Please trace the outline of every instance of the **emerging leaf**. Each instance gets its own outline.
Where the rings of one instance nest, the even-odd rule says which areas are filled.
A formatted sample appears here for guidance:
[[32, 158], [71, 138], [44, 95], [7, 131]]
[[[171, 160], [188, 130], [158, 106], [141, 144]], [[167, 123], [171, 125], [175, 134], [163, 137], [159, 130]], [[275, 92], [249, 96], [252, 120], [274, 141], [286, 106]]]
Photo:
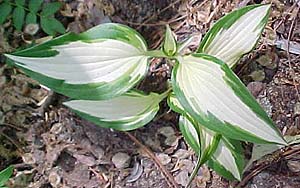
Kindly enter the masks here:
[[[210, 158], [207, 158], [209, 167], [211, 168], [224, 177], [228, 179], [234, 179], [241, 180], [242, 172], [244, 165], [244, 159], [241, 147], [239, 142], [228, 139], [223, 136], [219, 140], [217, 146], [216, 144], [214, 150], [210, 154]], [[204, 143], [209, 143], [213, 142], [213, 137], [210, 135], [217, 134], [203, 127], [201, 130], [201, 135], [198, 134], [196, 130], [194, 125], [186, 118], [184, 118], [182, 123], [180, 123], [180, 129], [184, 137], [187, 142], [195, 152], [196, 154], [203, 153], [201, 150], [206, 149], [204, 145], [203, 147], [203, 142], [199, 141], [199, 138], [203, 137], [205, 141]]]
[[214, 25], [205, 36], [198, 49], [197, 52], [201, 53], [205, 53], [216, 57], [220, 59], [226, 63], [231, 67], [233, 67], [241, 57], [243, 55], [251, 51], [255, 46], [268, 20], [270, 5], [251, 5], [232, 12], [222, 18], [217, 22]]
[[174, 91], [180, 103], [192, 118], [204, 126], [229, 138], [257, 143], [271, 143], [286, 144], [280, 133], [272, 121], [243, 84], [227, 65], [218, 59], [208, 55], [202, 54], [193, 54], [195, 55], [186, 56], [179, 59], [172, 72], [172, 83]]
[[176, 54], [177, 50], [177, 44], [174, 36], [173, 35], [173, 34], [169, 26], [170, 25], [166, 25], [165, 39], [163, 45], [163, 49], [164, 53], [168, 56], [172, 56]]
[[135, 129], [143, 126], [152, 120], [155, 115], [159, 109], [159, 104], [161, 100], [165, 97], [165, 94], [160, 95], [155, 93], [150, 93], [149, 95], [145, 95], [135, 91], [129, 91], [129, 92], [121, 96], [108, 100], [90, 101], [92, 100], [73, 100], [63, 103], [67, 106], [74, 110], [77, 114], [86, 119], [91, 121], [100, 126], [108, 128], [112, 128], [117, 130], [126, 131]]
[[6, 54], [7, 57], [14, 61], [15, 64], [22, 69], [35, 80], [61, 94], [78, 99], [88, 99], [92, 100], [101, 99], [107, 99], [119, 96], [133, 87], [146, 73], [148, 65], [148, 58], [145, 54], [147, 47], [142, 37], [136, 32], [130, 28], [119, 24], [109, 24], [100, 25], [80, 34], [69, 33], [57, 38], [39, 45], [11, 54]]

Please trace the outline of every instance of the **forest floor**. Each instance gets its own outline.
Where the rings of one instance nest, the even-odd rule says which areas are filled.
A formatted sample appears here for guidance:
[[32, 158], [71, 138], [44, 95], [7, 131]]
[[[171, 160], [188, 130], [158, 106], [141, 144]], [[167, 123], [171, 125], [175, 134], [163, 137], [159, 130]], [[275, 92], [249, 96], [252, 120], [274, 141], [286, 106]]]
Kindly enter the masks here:
[[[15, 171], [8, 187], [15, 188], [57, 188], [161, 188], [185, 186], [196, 162], [196, 156], [184, 141], [179, 131], [177, 121], [178, 115], [170, 110], [164, 100], [161, 105], [161, 109], [157, 117], [145, 127], [129, 132], [121, 132], [99, 127], [78, 117], [62, 104], [66, 97], [50, 92], [23, 74], [20, 70], [7, 66], [3, 54], [25, 46], [33, 40], [47, 40], [45, 33], [39, 31], [36, 35], [28, 37], [26, 33], [14, 31], [9, 23], [0, 27], [0, 170], [13, 163]], [[227, 1], [223, 0], [121, 0], [82, 0], [80, 1], [61, 1], [64, 5], [56, 16], [66, 27], [68, 31], [81, 32], [101, 23], [114, 22], [128, 25], [138, 30], [146, 39], [151, 49], [158, 49], [164, 35], [165, 24], [169, 24], [179, 41], [183, 41], [192, 36], [194, 40], [186, 50], [193, 51], [203, 36], [216, 20], [234, 9], [256, 3], [273, 3], [269, 22], [257, 47], [253, 52], [245, 56], [234, 70], [272, 118], [284, 135], [296, 135], [300, 134], [300, 19], [300, 3], [295, 1], [267, 0], [262, 1], [242, 0]], [[276, 152], [253, 163], [245, 173], [242, 182], [229, 182], [204, 165], [194, 180], [192, 187], [207, 188], [224, 188], [240, 186], [250, 188], [300, 188], [300, 147], [296, 145]], [[161, 92], [165, 90], [170, 76], [170, 69], [162, 59], [153, 59], [151, 63], [149, 74], [138, 88], [146, 92]], [[245, 155], [251, 159], [252, 145], [245, 145]]]

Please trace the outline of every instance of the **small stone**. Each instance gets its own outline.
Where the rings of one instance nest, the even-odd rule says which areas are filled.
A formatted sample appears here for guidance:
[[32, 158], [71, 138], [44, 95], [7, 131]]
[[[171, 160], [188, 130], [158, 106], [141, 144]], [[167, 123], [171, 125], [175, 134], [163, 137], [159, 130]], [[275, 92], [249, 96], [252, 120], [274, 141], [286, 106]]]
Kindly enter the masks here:
[[193, 173], [192, 172], [194, 168], [194, 165], [192, 161], [190, 160], [184, 159], [179, 161], [179, 165], [181, 166], [180, 168], [181, 170], [185, 170], [189, 172], [189, 173]]
[[173, 135], [171, 136], [170, 136], [166, 138], [164, 143], [168, 146], [176, 146], [178, 144], [178, 140], [177, 136]]
[[91, 150], [93, 154], [98, 160], [102, 158], [104, 155], [104, 150], [103, 149], [99, 147], [96, 147]]
[[156, 156], [160, 162], [164, 165], [166, 165], [170, 163], [171, 161], [171, 157], [166, 154], [162, 153], [157, 154]]
[[56, 170], [52, 171], [51, 171], [48, 177], [49, 182], [52, 186], [53, 187], [55, 188], [58, 187], [61, 181], [61, 178], [58, 174]]
[[79, 162], [88, 166], [93, 166], [97, 164], [96, 159], [95, 161], [94, 157], [83, 155], [78, 154], [74, 154], [73, 157], [75, 157]]
[[24, 163], [29, 164], [35, 164], [36, 162], [36, 161], [32, 154], [30, 153], [25, 153], [22, 157], [22, 158], [24, 162]]
[[57, 135], [62, 132], [63, 127], [62, 123], [54, 123], [51, 128], [50, 131], [52, 133]]
[[0, 88], [4, 86], [6, 84], [7, 80], [6, 76], [1, 76], [0, 79]]
[[263, 81], [265, 78], [265, 72], [262, 70], [255, 70], [257, 71], [253, 71], [250, 75], [251, 78], [255, 81]]
[[130, 157], [129, 155], [125, 153], [119, 152], [120, 153], [116, 153], [112, 158], [112, 161], [116, 168], [127, 168], [129, 165], [130, 161]]
[[259, 57], [256, 61], [261, 65], [269, 69], [275, 69], [277, 66], [276, 62], [272, 60], [272, 58], [268, 55], [263, 55]]
[[300, 115], [300, 102], [297, 102], [294, 107], [294, 114], [296, 115]]
[[184, 170], [180, 172], [175, 176], [174, 180], [175, 178], [176, 183], [177, 183], [183, 186], [187, 186], [189, 181], [189, 178], [188, 171]]
[[189, 157], [190, 155], [191, 157], [191, 153], [188, 151], [184, 149], [180, 149], [178, 150], [177, 150], [173, 156], [174, 157], [178, 158], [179, 159], [185, 159]]
[[251, 92], [254, 97], [257, 97], [265, 87], [267, 85], [261, 82], [250, 82], [247, 86], [248, 90]]
[[169, 137], [175, 135], [175, 132], [173, 128], [169, 126], [165, 126], [167, 127], [161, 127], [158, 131], [158, 133], [166, 137]]
[[300, 161], [298, 160], [289, 160], [287, 163], [288, 168], [293, 172], [296, 173], [300, 172]]

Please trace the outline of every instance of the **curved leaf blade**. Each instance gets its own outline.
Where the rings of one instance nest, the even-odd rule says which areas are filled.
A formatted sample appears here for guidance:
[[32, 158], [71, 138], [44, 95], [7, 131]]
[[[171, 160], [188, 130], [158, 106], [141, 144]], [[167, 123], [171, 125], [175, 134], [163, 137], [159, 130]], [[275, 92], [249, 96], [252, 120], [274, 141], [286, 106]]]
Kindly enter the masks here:
[[5, 184], [9, 179], [13, 173], [13, 166], [10, 166], [0, 172], [0, 186], [4, 186]]
[[[193, 119], [189, 117], [189, 118], [182, 116], [180, 116], [179, 121], [180, 130], [182, 130], [186, 136], [188, 136], [191, 138], [187, 139], [190, 143], [195, 149], [197, 148], [196, 143], [200, 145], [200, 155], [200, 159], [199, 161], [200, 165], [204, 164], [211, 156], [215, 151], [217, 147], [221, 137], [220, 135], [198, 124], [196, 124], [194, 120], [193, 123], [188, 119]], [[195, 138], [198, 137], [198, 139]], [[193, 138], [193, 140], [190, 139]]]
[[257, 43], [260, 36], [268, 20], [269, 13], [270, 9], [270, 5], [250, 5], [232, 12], [222, 18], [217, 22], [214, 25], [205, 36], [199, 47], [197, 51], [199, 53], [205, 53], [216, 57], [222, 60], [226, 63], [231, 67], [233, 67], [241, 57], [243, 55], [250, 52], [254, 48]]
[[119, 96], [129, 90], [139, 81], [143, 78], [146, 73], [148, 66], [148, 56], [144, 55], [147, 49], [146, 44], [141, 36], [133, 30], [125, 26], [118, 24], [104, 24], [78, 35], [69, 33], [40, 45], [11, 54], [6, 54], [7, 57], [14, 61], [15, 64], [22, 69], [30, 76], [38, 81], [42, 84], [57, 92], [76, 99], [85, 99], [94, 100], [107, 99]]
[[[228, 139], [222, 136], [216, 146], [215, 150], [211, 153], [211, 157], [207, 162], [208, 166], [224, 177], [230, 180], [236, 179], [241, 180], [242, 173], [244, 166], [244, 157], [242, 151], [241, 146], [239, 142]], [[184, 138], [190, 146], [195, 152], [196, 154], [200, 154], [200, 148], [204, 148], [199, 141], [199, 137], [201, 137], [197, 132], [195, 128], [191, 122], [186, 118], [184, 123], [180, 123], [180, 129], [182, 133]], [[204, 128], [202, 131], [202, 135], [208, 135], [207, 140], [213, 137], [209, 136], [214, 132]], [[209, 132], [205, 132], [208, 130]], [[206, 142], [208, 143], [212, 141]]]
[[37, 22], [37, 16], [33, 13], [29, 12], [26, 16], [26, 17], [25, 21], [26, 19], [25, 23], [28, 24], [36, 24]]
[[41, 6], [43, 2], [43, 0], [29, 0], [28, 7], [31, 13], [37, 13], [41, 7]]
[[241, 181], [244, 167], [245, 165], [244, 156], [242, 152], [242, 148], [240, 142], [222, 137], [216, 150], [212, 157], [208, 162], [208, 166], [213, 169], [218, 173], [229, 180], [237, 179], [237, 180]]
[[73, 100], [63, 103], [72, 109], [80, 116], [100, 126], [107, 128], [111, 128], [122, 131], [127, 131], [131, 130], [136, 129], [143, 126], [152, 120], [159, 109], [159, 103], [165, 96], [154, 93], [150, 93], [149, 95], [145, 95], [135, 91], [131, 91], [121, 96], [107, 100], [100, 100], [96, 101], [90, 100]]
[[180, 103], [184, 108], [197, 122], [206, 127], [230, 138], [257, 143], [271, 143], [286, 144], [280, 133], [272, 121], [243, 84], [225, 63], [211, 56], [203, 54], [196, 54], [180, 58], [172, 71], [172, 83], [174, 91]]
[[21, 7], [17, 6], [14, 10], [12, 15], [13, 19], [13, 23], [15, 27], [18, 31], [21, 31], [24, 23], [25, 14], [25, 10]]
[[62, 5], [62, 3], [60, 2], [53, 2], [45, 4], [44, 3], [43, 9], [42, 7], [41, 15], [45, 17], [47, 17], [53, 15], [59, 10]]
[[0, 4], [0, 11], [1, 9], [0, 14], [0, 24], [3, 24], [4, 22], [7, 18], [12, 10], [12, 6], [8, 3], [4, 1], [4, 2]]

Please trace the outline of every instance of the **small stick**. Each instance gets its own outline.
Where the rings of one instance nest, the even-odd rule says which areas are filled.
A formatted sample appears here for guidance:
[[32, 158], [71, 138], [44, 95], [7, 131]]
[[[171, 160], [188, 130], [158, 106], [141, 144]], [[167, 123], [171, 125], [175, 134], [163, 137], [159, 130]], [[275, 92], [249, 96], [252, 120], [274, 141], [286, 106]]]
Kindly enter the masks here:
[[179, 188], [177, 184], [174, 179], [174, 178], [165, 168], [153, 153], [153, 152], [144, 145], [135, 137], [130, 133], [128, 132], [124, 132], [127, 136], [143, 150], [144, 150], [148, 155], [154, 162], [158, 168], [162, 173], [164, 176], [166, 180], [169, 185], [170, 186], [175, 188]]

